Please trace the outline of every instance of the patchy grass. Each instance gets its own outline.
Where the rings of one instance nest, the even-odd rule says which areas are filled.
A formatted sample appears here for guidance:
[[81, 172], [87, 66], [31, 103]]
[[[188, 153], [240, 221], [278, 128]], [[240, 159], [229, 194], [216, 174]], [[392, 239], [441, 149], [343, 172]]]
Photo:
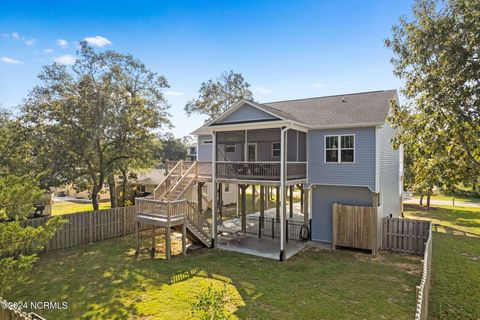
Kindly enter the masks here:
[[465, 207], [436, 205], [429, 209], [426, 209], [418, 205], [405, 204], [404, 208], [405, 210], [404, 215], [408, 218], [413, 218], [417, 219], [430, 220], [435, 224], [480, 236], [480, 207]]
[[[194, 296], [211, 285], [221, 289], [226, 283], [229, 299], [228, 307], [234, 319], [340, 319], [413, 319], [415, 303], [415, 288], [420, 278], [420, 265], [418, 257], [386, 253], [376, 258], [366, 254], [344, 251], [326, 251], [313, 248], [305, 250], [285, 263], [231, 252], [205, 249], [183, 256], [176, 256], [170, 261], [164, 260], [162, 251], [154, 261], [148, 256], [149, 234], [143, 234], [142, 241], [143, 250], [138, 259], [134, 257], [134, 237], [115, 239], [71, 249], [44, 254], [34, 268], [28, 283], [7, 295], [9, 301], [68, 301], [68, 310], [45, 310], [39, 313], [50, 319], [186, 319], [191, 318], [191, 302]], [[180, 249], [177, 242], [173, 252], [178, 253]]]
[[430, 300], [429, 318], [434, 319], [479, 319], [480, 311], [480, 238], [474, 237], [457, 236], [450, 234], [434, 233], [433, 242], [433, 255], [432, 288]]
[[[55, 202], [52, 207], [52, 215], [62, 215], [72, 213], [87, 211], [92, 211], [93, 207], [91, 203], [85, 203], [69, 201], [63, 201], [59, 202]], [[103, 210], [111, 208], [109, 200], [108, 202], [99, 202], [99, 210]]]

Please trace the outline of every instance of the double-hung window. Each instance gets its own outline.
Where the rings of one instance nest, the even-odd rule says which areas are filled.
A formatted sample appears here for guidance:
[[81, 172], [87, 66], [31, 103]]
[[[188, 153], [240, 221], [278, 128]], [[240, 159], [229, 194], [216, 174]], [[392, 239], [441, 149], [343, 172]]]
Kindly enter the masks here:
[[355, 163], [355, 135], [329, 135], [325, 137], [325, 162], [330, 163]]
[[272, 142], [272, 146], [271, 153], [272, 159], [280, 159], [281, 155], [281, 143], [279, 142]]

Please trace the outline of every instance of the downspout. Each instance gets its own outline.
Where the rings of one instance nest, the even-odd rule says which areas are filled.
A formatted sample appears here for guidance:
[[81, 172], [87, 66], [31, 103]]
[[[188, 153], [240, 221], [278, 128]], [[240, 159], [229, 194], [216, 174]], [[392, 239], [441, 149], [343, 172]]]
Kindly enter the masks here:
[[216, 233], [216, 222], [217, 200], [217, 194], [216, 171], [216, 158], [217, 152], [216, 147], [217, 143], [216, 138], [216, 132], [213, 132], [212, 135], [212, 185], [213, 189], [212, 196], [212, 212], [211, 235], [211, 247], [213, 248], [215, 247]]

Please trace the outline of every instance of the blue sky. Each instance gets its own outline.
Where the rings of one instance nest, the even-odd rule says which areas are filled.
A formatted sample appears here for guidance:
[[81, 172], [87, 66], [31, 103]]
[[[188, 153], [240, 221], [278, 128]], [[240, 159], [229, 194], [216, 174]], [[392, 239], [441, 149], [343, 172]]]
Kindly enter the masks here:
[[411, 1], [229, 1], [12, 1], [2, 1], [0, 13], [0, 105], [14, 110], [35, 84], [42, 66], [57, 60], [68, 64], [75, 54], [75, 42], [87, 38], [101, 50], [110, 49], [131, 54], [143, 61], [150, 69], [166, 76], [171, 86], [166, 93], [170, 104], [175, 136], [182, 137], [203, 123], [204, 118], [200, 116], [186, 117], [182, 109], [186, 101], [196, 96], [201, 82], [216, 77], [225, 70], [240, 71], [251, 84], [255, 99], [263, 102], [383, 89], [400, 88], [402, 83], [393, 76], [390, 63], [391, 53], [383, 44], [383, 40], [391, 35], [391, 26], [397, 22], [400, 16], [410, 14]]

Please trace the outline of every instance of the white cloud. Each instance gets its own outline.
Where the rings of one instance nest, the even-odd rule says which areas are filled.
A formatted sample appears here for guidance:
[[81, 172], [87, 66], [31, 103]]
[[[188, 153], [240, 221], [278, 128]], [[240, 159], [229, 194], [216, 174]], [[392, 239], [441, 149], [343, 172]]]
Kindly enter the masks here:
[[101, 36], [97, 36], [93, 37], [88, 37], [84, 38], [85, 41], [90, 44], [99, 47], [104, 47], [104, 46], [112, 44], [112, 42], [106, 38]]
[[271, 89], [261, 85], [260, 86], [256, 86], [252, 87], [252, 91], [253, 93], [262, 94], [268, 94], [272, 93], [272, 91]]
[[10, 38], [16, 41], [22, 41], [25, 45], [29, 46], [33, 46], [36, 40], [34, 39], [28, 39], [22, 36], [18, 33], [17, 32], [16, 32], [9, 33], [4, 33], [1, 35], [5, 38]]
[[170, 96], [181, 96], [185, 93], [178, 91], [167, 91], [166, 90], [165, 95]]
[[72, 65], [75, 63], [76, 59], [74, 56], [68, 54], [60, 56], [54, 58], [56, 59], [54, 61], [57, 63], [65, 65]]
[[57, 45], [62, 48], [67, 48], [68, 46], [68, 41], [67, 41], [63, 39], [57, 39], [56, 42]]
[[7, 64], [22, 64], [24, 63], [20, 61], [12, 58], [7, 57], [3, 56], [5, 57], [0, 58], [0, 61]]
[[54, 50], [50, 48], [47, 48], [42, 51], [47, 54], [49, 53], [52, 53]]
[[323, 83], [313, 83], [312, 86], [318, 88], [323, 88], [327, 87], [327, 85]]

